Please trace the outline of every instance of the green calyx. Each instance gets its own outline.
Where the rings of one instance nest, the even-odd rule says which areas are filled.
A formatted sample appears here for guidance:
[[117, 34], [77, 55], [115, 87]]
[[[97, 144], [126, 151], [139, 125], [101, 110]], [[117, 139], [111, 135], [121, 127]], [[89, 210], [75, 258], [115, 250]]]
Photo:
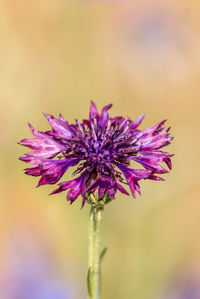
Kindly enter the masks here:
[[109, 202], [113, 200], [113, 198], [109, 195], [107, 191], [106, 191], [101, 198], [98, 198], [94, 193], [86, 194], [86, 202], [94, 207], [95, 207], [99, 209], [104, 208], [104, 205], [108, 204]]

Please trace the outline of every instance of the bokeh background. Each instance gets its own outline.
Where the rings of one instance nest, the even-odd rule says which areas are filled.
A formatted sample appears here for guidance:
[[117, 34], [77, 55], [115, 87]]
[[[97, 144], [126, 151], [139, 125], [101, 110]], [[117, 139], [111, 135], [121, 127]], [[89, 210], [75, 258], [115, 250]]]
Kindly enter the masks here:
[[41, 112], [46, 112], [57, 116], [60, 111], [70, 123], [76, 118], [87, 118], [90, 100], [94, 100], [99, 108], [109, 103], [114, 103], [111, 115], [130, 116], [133, 120], [144, 112], [146, 116], [141, 128], [145, 128], [167, 118], [175, 139], [168, 149], [171, 153], [175, 153], [172, 173], [165, 175], [166, 182], [142, 182], [142, 197], [135, 200], [118, 195], [115, 201], [109, 204], [105, 210], [102, 232], [102, 246], [108, 246], [108, 251], [103, 262], [103, 274], [102, 299], [173, 299], [200, 299], [200, 176], [199, 139], [200, 125], [200, 2], [196, 0], [189, 1], [183, 0], [139, 0], [132, 1], [52, 0], [0, 0], [0, 125], [1, 129], [0, 148], [0, 299], [86, 299], [87, 245], [87, 227], [89, 211], [88, 205], [81, 211], [81, 201], [77, 200], [71, 207], [63, 194], [47, 197], [52, 190], [52, 186], [47, 186], [36, 189], [37, 178], [25, 176], [21, 170], [27, 166], [17, 158], [27, 150], [17, 145], [17, 141], [30, 135], [27, 124], [28, 120], [36, 129], [47, 129], [48, 125]]

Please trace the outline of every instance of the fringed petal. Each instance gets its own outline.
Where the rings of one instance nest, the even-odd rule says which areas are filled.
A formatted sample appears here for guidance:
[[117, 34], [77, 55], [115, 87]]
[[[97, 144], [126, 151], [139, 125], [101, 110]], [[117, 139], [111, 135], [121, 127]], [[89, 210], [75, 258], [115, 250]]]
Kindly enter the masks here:
[[82, 207], [84, 206], [85, 202], [85, 183], [87, 178], [88, 172], [86, 171], [83, 173], [78, 177], [73, 180], [68, 181], [60, 183], [58, 188], [51, 193], [52, 194], [60, 193], [61, 192], [69, 189], [68, 193], [67, 194], [67, 200], [70, 201], [71, 204], [77, 199], [79, 195], [82, 195]]
[[46, 117], [52, 128], [59, 138], [62, 138], [66, 140], [70, 140], [72, 136], [72, 133], [69, 126], [64, 122], [62, 121], [62, 117], [59, 119], [57, 119], [51, 115], [50, 114], [44, 113], [45, 118]]

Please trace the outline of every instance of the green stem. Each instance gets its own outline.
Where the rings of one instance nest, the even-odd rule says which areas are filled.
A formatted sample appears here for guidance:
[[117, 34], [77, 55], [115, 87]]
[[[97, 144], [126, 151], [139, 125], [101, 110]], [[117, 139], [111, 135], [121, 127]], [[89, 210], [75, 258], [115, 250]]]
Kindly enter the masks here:
[[89, 230], [89, 260], [88, 281], [88, 291], [89, 299], [100, 299], [100, 233], [101, 227], [102, 213], [103, 209], [98, 207], [92, 206], [91, 209], [90, 213]]

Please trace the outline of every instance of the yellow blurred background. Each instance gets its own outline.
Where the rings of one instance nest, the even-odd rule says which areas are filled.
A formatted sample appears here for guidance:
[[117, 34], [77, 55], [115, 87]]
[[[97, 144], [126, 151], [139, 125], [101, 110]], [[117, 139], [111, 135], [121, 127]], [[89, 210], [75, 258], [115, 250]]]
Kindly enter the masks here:
[[46, 186], [36, 189], [37, 179], [23, 174], [22, 169], [27, 166], [17, 158], [27, 151], [16, 143], [30, 134], [27, 124], [28, 120], [38, 130], [48, 129], [48, 124], [41, 112], [46, 112], [57, 116], [61, 112], [68, 121], [73, 122], [75, 118], [82, 119], [88, 116], [90, 100], [94, 100], [99, 108], [110, 103], [114, 105], [110, 112], [112, 116], [120, 115], [134, 119], [144, 113], [146, 117], [141, 127], [145, 128], [167, 118], [175, 139], [167, 150], [176, 154], [173, 158], [173, 171], [165, 176], [166, 182], [141, 182], [142, 197], [135, 200], [120, 195], [105, 208], [102, 232], [102, 246], [109, 246], [103, 264], [102, 299], [155, 299], [160, 298], [183, 299], [174, 295], [166, 295], [178, 285], [185, 284], [194, 277], [200, 285], [200, 176], [199, 139], [200, 125], [200, 1], [165, 1], [137, 0], [133, 1], [107, 0], [102, 1], [80, 0], [28, 0], [0, 0], [0, 125], [1, 129], [0, 148], [0, 243], [0, 299], [82, 299], [86, 298], [87, 246], [88, 238], [87, 227], [89, 211], [88, 205], [81, 210], [81, 200], [77, 200], [71, 207], [63, 194], [47, 197], [54, 187]]

